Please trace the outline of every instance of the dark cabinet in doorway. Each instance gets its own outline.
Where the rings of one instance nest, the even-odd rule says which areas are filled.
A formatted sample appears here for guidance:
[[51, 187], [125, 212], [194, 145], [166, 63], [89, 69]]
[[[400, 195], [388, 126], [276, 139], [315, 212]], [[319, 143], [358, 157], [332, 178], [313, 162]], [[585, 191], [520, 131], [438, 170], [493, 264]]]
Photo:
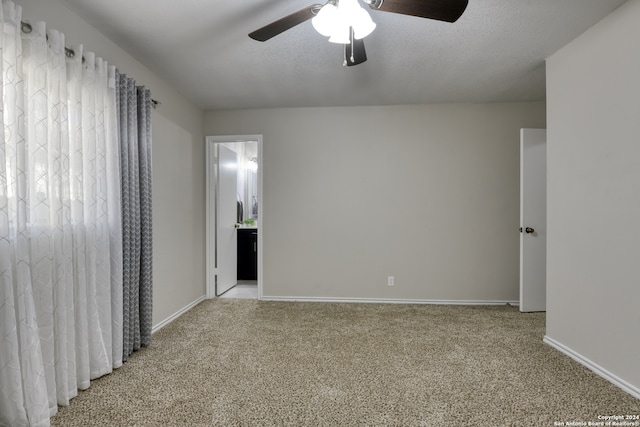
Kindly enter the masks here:
[[238, 228], [237, 251], [237, 280], [257, 280], [257, 229], [248, 229]]

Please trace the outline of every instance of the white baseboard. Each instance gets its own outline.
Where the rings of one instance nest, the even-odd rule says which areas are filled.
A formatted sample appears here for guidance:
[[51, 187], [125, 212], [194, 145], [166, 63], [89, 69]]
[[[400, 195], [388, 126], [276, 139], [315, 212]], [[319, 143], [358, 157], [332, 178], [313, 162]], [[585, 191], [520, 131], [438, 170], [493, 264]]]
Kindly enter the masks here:
[[605, 369], [596, 363], [550, 337], [545, 335], [543, 339], [543, 342], [556, 349], [597, 374], [636, 398], [640, 399], [640, 389]]
[[262, 295], [261, 301], [303, 302], [328, 302], [351, 303], [373, 303], [396, 304], [420, 304], [443, 305], [512, 305], [517, 303], [516, 301], [484, 300], [434, 300], [412, 299], [389, 299], [367, 298], [342, 298], [320, 297], [302, 297], [280, 296], [266, 296]]
[[166, 319], [160, 322], [156, 325], [152, 327], [152, 334], [156, 332], [176, 319], [194, 307], [198, 304], [206, 299], [206, 295], [204, 295], [199, 298], [186, 306]]

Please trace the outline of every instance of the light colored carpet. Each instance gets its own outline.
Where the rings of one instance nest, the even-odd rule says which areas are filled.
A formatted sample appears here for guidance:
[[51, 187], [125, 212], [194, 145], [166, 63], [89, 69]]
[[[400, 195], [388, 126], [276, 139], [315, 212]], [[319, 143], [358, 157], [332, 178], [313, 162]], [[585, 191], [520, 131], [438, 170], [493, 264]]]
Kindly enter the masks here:
[[640, 414], [640, 402], [542, 342], [545, 329], [543, 313], [523, 314], [508, 306], [458, 306], [268, 302], [222, 299], [205, 301], [154, 335], [151, 346], [134, 354], [122, 368], [96, 381], [51, 420], [53, 426], [214, 426], [554, 426], [554, 422], [597, 421], [599, 415]]

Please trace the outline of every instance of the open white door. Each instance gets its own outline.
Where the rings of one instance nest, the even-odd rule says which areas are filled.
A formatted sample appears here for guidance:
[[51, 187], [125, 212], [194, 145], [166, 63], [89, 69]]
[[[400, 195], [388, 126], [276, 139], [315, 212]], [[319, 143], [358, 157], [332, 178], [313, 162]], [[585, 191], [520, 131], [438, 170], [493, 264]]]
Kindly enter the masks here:
[[215, 294], [217, 296], [221, 295], [237, 284], [237, 233], [235, 225], [237, 221], [237, 186], [238, 164], [237, 153], [223, 146], [218, 143], [217, 180], [216, 221], [216, 253], [217, 275]]
[[546, 129], [521, 129], [520, 202], [520, 312], [546, 311], [546, 145]]

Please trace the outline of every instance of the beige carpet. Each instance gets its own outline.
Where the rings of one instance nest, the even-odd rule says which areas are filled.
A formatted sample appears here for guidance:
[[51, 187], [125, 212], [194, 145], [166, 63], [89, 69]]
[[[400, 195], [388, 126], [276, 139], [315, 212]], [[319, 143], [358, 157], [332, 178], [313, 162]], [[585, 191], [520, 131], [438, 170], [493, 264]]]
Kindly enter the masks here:
[[598, 421], [598, 415], [640, 414], [640, 402], [542, 342], [545, 329], [543, 313], [523, 314], [508, 306], [457, 306], [264, 302], [222, 299], [206, 301], [155, 334], [151, 346], [133, 355], [123, 367], [96, 381], [51, 420], [53, 426], [210, 426], [553, 426], [555, 422]]

